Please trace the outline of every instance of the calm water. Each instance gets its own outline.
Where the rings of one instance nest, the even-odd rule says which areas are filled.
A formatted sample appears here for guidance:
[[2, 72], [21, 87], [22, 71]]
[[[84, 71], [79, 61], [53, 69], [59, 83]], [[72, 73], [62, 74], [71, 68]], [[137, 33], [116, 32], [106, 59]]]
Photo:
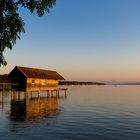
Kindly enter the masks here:
[[64, 140], [140, 140], [140, 86], [79, 86], [75, 87], [68, 87], [67, 98], [62, 96], [58, 99], [54, 98], [50, 99], [44, 98], [39, 99], [35, 98], [31, 100], [11, 101], [9, 93], [5, 93], [4, 102], [0, 101], [0, 140]]

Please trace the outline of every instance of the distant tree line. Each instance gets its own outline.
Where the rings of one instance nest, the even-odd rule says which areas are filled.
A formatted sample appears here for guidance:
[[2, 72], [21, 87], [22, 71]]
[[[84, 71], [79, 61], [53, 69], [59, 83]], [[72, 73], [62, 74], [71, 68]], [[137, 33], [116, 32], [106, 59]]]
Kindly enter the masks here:
[[78, 81], [59, 81], [59, 85], [107, 85], [105, 83], [97, 82], [92, 82]]

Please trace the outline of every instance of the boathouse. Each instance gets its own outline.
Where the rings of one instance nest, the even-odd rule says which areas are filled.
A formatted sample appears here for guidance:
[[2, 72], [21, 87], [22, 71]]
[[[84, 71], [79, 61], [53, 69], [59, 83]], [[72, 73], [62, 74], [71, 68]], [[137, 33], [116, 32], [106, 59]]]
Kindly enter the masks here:
[[17, 84], [15, 87], [13, 84], [12, 89], [14, 89], [22, 91], [30, 91], [47, 90], [57, 90], [58, 88], [58, 84], [59, 80], [65, 80], [60, 74], [55, 71], [41, 69], [25, 67], [17, 66], [9, 73], [10, 80], [12, 84], [13, 83]]

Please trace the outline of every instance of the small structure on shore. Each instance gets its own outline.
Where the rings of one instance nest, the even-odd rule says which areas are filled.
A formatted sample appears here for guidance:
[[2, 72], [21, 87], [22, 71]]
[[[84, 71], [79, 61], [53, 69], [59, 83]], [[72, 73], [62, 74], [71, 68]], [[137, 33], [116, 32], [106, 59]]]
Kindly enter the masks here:
[[12, 84], [13, 83], [17, 84], [16, 86], [14, 85], [13, 84], [12, 89], [15, 89], [19, 91], [24, 91], [28, 92], [29, 91], [50, 90], [57, 90], [58, 88], [58, 84], [59, 80], [65, 80], [60, 74], [55, 71], [41, 69], [25, 67], [17, 66], [9, 73], [10, 80]]

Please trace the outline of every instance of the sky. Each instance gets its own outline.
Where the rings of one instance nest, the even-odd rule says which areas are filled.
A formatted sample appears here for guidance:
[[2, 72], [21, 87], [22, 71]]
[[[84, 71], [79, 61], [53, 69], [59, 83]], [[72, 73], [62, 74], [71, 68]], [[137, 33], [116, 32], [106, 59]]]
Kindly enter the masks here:
[[22, 66], [40, 68], [52, 70], [55, 70], [68, 80], [102, 81], [106, 80], [121, 81], [140, 81], [140, 7], [140, 0], [57, 0], [55, 6], [51, 10], [49, 14], [46, 13], [42, 18], [38, 17], [34, 14], [30, 14], [26, 9], [20, 9], [20, 14], [23, 19], [25, 23], [25, 28], [26, 32], [21, 35], [21, 40], [18, 40], [16, 44], [11, 51], [7, 49], [4, 53], [4, 55], [8, 63], [6, 67], [0, 67], [0, 74], [8, 73], [17, 65]]

